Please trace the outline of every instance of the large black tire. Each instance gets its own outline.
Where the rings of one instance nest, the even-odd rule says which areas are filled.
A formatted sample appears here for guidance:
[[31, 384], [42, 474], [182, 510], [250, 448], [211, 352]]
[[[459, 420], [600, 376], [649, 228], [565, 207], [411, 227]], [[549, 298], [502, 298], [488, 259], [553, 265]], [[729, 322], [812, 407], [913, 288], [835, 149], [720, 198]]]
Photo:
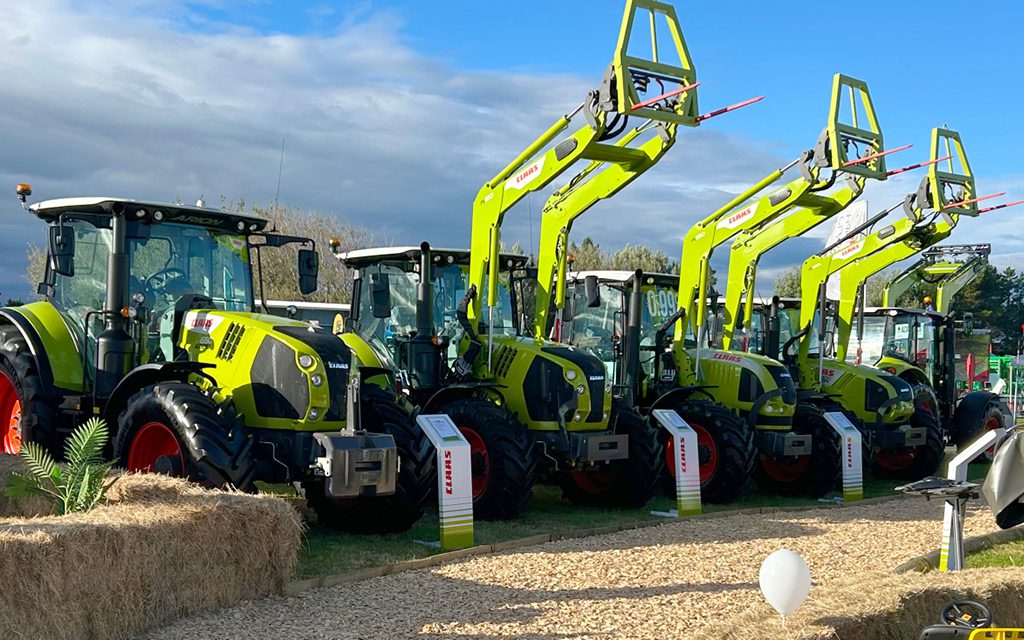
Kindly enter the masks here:
[[448, 415], [470, 443], [473, 479], [474, 517], [481, 520], [502, 520], [515, 518], [522, 514], [531, 499], [536, 467], [536, 458], [531, 437], [525, 426], [511, 413], [490, 401], [482, 399], [464, 398], [452, 402], [442, 407], [441, 412]]
[[628, 458], [607, 464], [603, 470], [590, 472], [578, 472], [561, 474], [563, 493], [566, 498], [576, 504], [591, 506], [639, 508], [647, 504], [655, 494], [664, 464], [663, 445], [657, 429], [633, 407], [618, 403], [613, 409], [615, 434], [628, 436]]
[[[131, 396], [118, 418], [118, 427], [114, 442], [114, 456], [119, 465], [131, 471], [155, 471], [185, 478], [211, 488], [232, 488], [242, 491], [253, 491], [255, 468], [252, 439], [246, 433], [232, 404], [228, 401], [219, 405], [199, 388], [188, 383], [166, 382], [142, 388]], [[172, 435], [180, 455], [154, 455], [164, 450], [158, 444], [169, 443]]]
[[910, 425], [915, 428], [923, 427], [926, 431], [926, 439], [925, 443], [908, 451], [892, 453], [876, 452], [873, 462], [873, 473], [878, 477], [915, 480], [936, 474], [943, 459], [945, 446], [943, 432], [941, 426], [932, 413], [922, 408], [917, 408], [910, 418]]
[[45, 388], [36, 366], [36, 362], [20, 332], [11, 326], [0, 329], [0, 453], [16, 454], [20, 449], [20, 443], [33, 442], [41, 446], [56, 458], [60, 459], [63, 453], [56, 429], [56, 409], [57, 401], [52, 395], [52, 391]]
[[361, 387], [361, 425], [367, 432], [386, 433], [394, 438], [399, 461], [399, 468], [395, 493], [389, 496], [359, 498], [354, 500], [333, 501], [325, 495], [323, 482], [309, 482], [304, 485], [307, 503], [316, 513], [319, 523], [332, 529], [365, 533], [393, 533], [407, 531], [423, 516], [435, 478], [434, 452], [429, 440], [410, 415], [398, 402], [393, 394], [376, 385], [366, 384]]
[[[842, 474], [841, 439], [824, 417], [825, 412], [845, 412], [839, 405], [802, 402], [797, 405], [793, 423], [794, 432], [812, 437], [812, 453], [807, 456], [774, 457], [759, 453], [754, 476], [759, 489], [767, 493], [782, 495], [804, 495], [817, 498], [825, 495], [839, 486]], [[852, 422], [856, 419], [848, 415]]]
[[[953, 420], [955, 432], [955, 443], [958, 449], [967, 446], [987, 431], [1006, 427], [1006, 419], [999, 406], [994, 399], [983, 403], [984, 398], [979, 398], [978, 402], [971, 403], [977, 406], [967, 405], [966, 398], [956, 407]], [[991, 462], [994, 455], [994, 447], [974, 460], [978, 462]]]
[[911, 384], [915, 409], [925, 411], [932, 414], [937, 422], [941, 422], [941, 418], [938, 399], [933, 388], [929, 385], [918, 382], [907, 381]]
[[[746, 423], [727, 408], [708, 400], [691, 398], [677, 404], [674, 409], [697, 433], [701, 475], [701, 496], [703, 501], [713, 503], [727, 503], [736, 499], [751, 478], [756, 460], [755, 433]], [[665, 445], [665, 470], [662, 474], [662, 485], [669, 495], [675, 495], [674, 464], [674, 455], [667, 432], [661, 429], [662, 441]]]

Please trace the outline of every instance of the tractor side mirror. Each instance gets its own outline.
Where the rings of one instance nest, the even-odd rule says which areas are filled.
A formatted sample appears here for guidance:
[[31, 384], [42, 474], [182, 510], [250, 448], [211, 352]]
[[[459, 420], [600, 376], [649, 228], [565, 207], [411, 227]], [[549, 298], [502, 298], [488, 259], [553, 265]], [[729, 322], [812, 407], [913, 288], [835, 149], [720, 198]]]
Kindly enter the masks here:
[[595, 308], [600, 306], [601, 302], [599, 285], [597, 276], [593, 275], [587, 275], [584, 280], [584, 285], [586, 300], [586, 304], [588, 308]]
[[316, 291], [317, 285], [319, 266], [319, 258], [315, 249], [299, 249], [298, 256], [299, 291], [304, 295], [307, 295]]
[[387, 318], [391, 316], [392, 307], [390, 285], [388, 274], [382, 273], [370, 273], [370, 290], [372, 311], [375, 318]]
[[67, 277], [74, 276], [74, 265], [73, 261], [75, 244], [74, 231], [71, 227], [64, 225], [50, 226], [49, 237], [50, 268], [56, 273]]

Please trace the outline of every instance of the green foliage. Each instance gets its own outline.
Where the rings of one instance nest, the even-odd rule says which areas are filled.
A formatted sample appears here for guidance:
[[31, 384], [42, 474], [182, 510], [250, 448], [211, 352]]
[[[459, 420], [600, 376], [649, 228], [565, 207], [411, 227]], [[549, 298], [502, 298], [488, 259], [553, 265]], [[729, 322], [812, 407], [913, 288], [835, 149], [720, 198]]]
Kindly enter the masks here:
[[104, 420], [94, 417], [78, 428], [69, 436], [65, 444], [65, 456], [67, 463], [62, 469], [49, 453], [33, 441], [24, 443], [21, 454], [28, 467], [29, 474], [12, 473], [6, 489], [7, 496], [15, 499], [33, 496], [43, 497], [53, 504], [56, 516], [74, 512], [87, 512], [103, 502], [107, 491], [114, 481], [106, 478], [114, 463], [103, 461], [103, 449], [109, 438], [108, 428]]
[[657, 251], [643, 245], [626, 245], [617, 252], [608, 252], [604, 250], [588, 236], [578, 244], [574, 242], [570, 243], [569, 252], [573, 257], [572, 270], [598, 270], [602, 269], [623, 270], [631, 270], [640, 269], [646, 272], [657, 273], [670, 273], [674, 274], [679, 272], [679, 263], [662, 251]]
[[1024, 273], [1019, 273], [1010, 266], [1001, 272], [990, 264], [982, 275], [961, 290], [951, 302], [950, 310], [960, 317], [966, 312], [972, 312], [974, 326], [978, 328], [987, 327], [991, 329], [993, 352], [999, 355], [1015, 354], [1020, 348], [1022, 332], [1021, 325], [1024, 320]]

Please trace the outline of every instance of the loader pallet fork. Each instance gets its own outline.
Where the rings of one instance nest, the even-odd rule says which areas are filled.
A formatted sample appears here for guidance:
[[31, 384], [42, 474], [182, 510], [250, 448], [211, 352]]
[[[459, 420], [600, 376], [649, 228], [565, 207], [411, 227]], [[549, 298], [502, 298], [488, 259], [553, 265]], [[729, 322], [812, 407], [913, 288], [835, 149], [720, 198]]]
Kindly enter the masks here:
[[316, 288], [319, 260], [312, 239], [264, 232], [267, 220], [213, 209], [112, 198], [66, 198], [25, 205], [32, 189], [19, 184], [18, 195], [26, 209], [49, 225], [47, 270], [38, 292], [46, 299], [15, 308], [0, 308], [0, 405], [4, 453], [16, 454], [22, 442], [33, 441], [56, 453], [75, 425], [95, 414], [111, 426], [113, 444], [107, 455], [127, 470], [183, 476], [207, 486], [251, 491], [255, 481], [301, 483], [322, 521], [349, 530], [394, 531], [407, 530], [422, 514], [431, 489], [432, 459], [425, 439], [381, 376], [364, 375], [379, 369], [380, 363], [354, 335], [343, 342], [302, 322], [257, 314], [252, 267], [262, 251], [298, 244], [299, 289], [308, 294]]

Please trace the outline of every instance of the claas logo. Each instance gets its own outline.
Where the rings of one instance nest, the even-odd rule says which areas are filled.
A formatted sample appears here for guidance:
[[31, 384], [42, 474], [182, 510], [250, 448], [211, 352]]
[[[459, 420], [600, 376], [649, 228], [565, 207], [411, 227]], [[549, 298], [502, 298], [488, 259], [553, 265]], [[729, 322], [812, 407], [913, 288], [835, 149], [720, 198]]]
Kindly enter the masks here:
[[445, 492], [448, 496], [453, 494], [453, 471], [452, 454], [450, 450], [446, 450], [444, 453], [444, 480]]

